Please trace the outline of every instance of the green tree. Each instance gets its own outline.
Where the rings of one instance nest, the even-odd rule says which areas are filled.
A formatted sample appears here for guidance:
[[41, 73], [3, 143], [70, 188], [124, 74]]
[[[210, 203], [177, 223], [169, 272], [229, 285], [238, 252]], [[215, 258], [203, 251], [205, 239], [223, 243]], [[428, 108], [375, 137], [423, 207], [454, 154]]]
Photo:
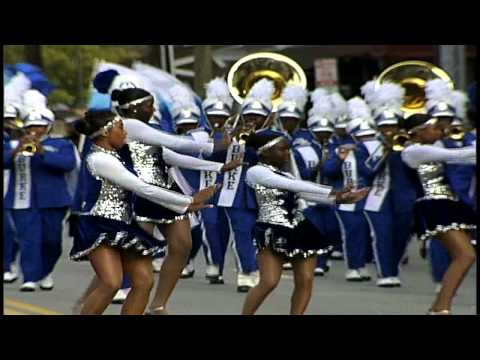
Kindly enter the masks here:
[[[145, 56], [145, 52], [142, 47], [123, 45], [41, 45], [41, 57], [43, 61], [43, 69], [49, 80], [56, 85], [57, 89], [49, 95], [49, 104], [63, 103], [73, 106], [84, 106], [87, 100], [92, 79], [92, 74], [95, 60], [103, 60], [129, 66], [136, 60], [144, 60]], [[26, 61], [32, 57], [27, 57], [28, 53], [27, 46], [21, 45], [6, 45], [4, 48], [4, 64], [12, 64]]]

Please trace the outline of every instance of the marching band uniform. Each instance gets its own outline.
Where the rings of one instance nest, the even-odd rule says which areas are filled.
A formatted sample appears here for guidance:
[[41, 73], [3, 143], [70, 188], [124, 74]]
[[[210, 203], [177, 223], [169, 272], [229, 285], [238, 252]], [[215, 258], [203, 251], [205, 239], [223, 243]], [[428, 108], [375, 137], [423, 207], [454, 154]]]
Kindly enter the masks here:
[[[47, 135], [40, 141], [44, 149], [44, 154], [36, 154], [31, 157], [26, 157], [20, 154], [13, 159], [12, 154], [15, 149], [11, 148], [4, 153], [4, 167], [11, 170], [10, 182], [5, 199], [5, 209], [11, 209], [21, 253], [20, 262], [24, 278], [23, 291], [35, 291], [37, 281], [42, 280], [40, 288], [48, 290], [54, 287], [50, 275], [62, 252], [62, 225], [66, 212], [72, 201], [65, 179], [65, 174], [75, 168], [75, 155], [73, 143], [64, 139], [54, 139]], [[50, 126], [54, 120], [53, 113], [46, 108], [30, 111], [25, 121], [25, 127], [34, 125]]]
[[[369, 223], [373, 241], [372, 244], [375, 257], [378, 276], [377, 285], [381, 287], [394, 287], [401, 286], [401, 282], [398, 277], [400, 264], [413, 228], [413, 208], [416, 194], [411, 172], [401, 160], [400, 152], [391, 152], [384, 156], [384, 145], [378, 140], [363, 143], [368, 151], [369, 160], [367, 164], [372, 178], [372, 188], [367, 198], [365, 208], [365, 215]], [[393, 125], [398, 125], [401, 118], [401, 107], [404, 96], [404, 90], [398, 85], [391, 83], [384, 83], [374, 93], [367, 96], [374, 111], [375, 121], [378, 127]]]
[[[253, 240], [253, 231], [255, 226], [257, 205], [255, 195], [245, 182], [246, 173], [248, 169], [245, 164], [233, 170], [226, 172], [223, 176], [223, 185], [218, 195], [217, 203], [219, 211], [219, 217], [224, 224], [218, 227], [222, 231], [229, 229], [229, 236], [220, 234], [223, 245], [231, 236], [238, 270], [237, 281], [237, 291], [246, 292], [250, 288], [255, 286], [258, 280], [257, 265]], [[270, 115], [273, 106], [271, 101], [274, 89], [273, 84], [266, 80], [261, 80], [253, 86], [242, 105], [240, 116], [251, 114], [261, 115], [266, 118]], [[226, 153], [226, 162], [243, 153], [245, 162], [252, 166], [256, 164], [258, 160], [256, 152], [238, 141], [234, 138]], [[225, 253], [222, 253], [220, 263], [220, 273], [222, 273]], [[226, 218], [226, 226], [222, 220]], [[226, 249], [224, 244], [220, 250]]]
[[[370, 280], [370, 276], [365, 266], [367, 262], [367, 249], [370, 237], [369, 228], [368, 224], [363, 212], [366, 200], [366, 198], [354, 204], [340, 204], [337, 209], [340, 220], [339, 221], [343, 245], [343, 252], [346, 259], [347, 270], [346, 277], [347, 281], [357, 281]], [[357, 188], [367, 187], [371, 185], [371, 178], [368, 173], [365, 163], [368, 157], [366, 152], [355, 149], [350, 150], [348, 155], [343, 162], [338, 156], [338, 151], [338, 147], [324, 164], [324, 175], [335, 181], [340, 182], [342, 188], [353, 186]], [[357, 137], [374, 135], [375, 131], [370, 126], [367, 121], [370, 115], [370, 111], [364, 102], [360, 98], [355, 98], [348, 102], [350, 116], [351, 120], [346, 129], [348, 134]], [[361, 144], [357, 142], [357, 147]]]
[[[329, 180], [323, 175], [323, 164], [328, 157], [328, 153], [330, 145], [329, 139], [322, 144], [318, 142], [314, 135], [310, 143], [294, 147], [293, 151], [302, 179], [326, 185], [330, 185]], [[309, 205], [304, 211], [304, 215], [313, 225], [321, 236], [327, 239], [328, 243], [336, 245], [341, 243], [340, 229], [334, 207], [317, 204], [307, 204]], [[326, 94], [319, 97], [311, 96], [314, 101], [314, 105], [309, 114], [307, 124], [312, 134], [316, 132], [324, 132], [332, 134], [334, 130], [334, 124], [329, 120], [332, 116], [332, 110], [330, 104], [329, 98]], [[328, 261], [328, 254], [323, 254], [318, 257], [315, 275], [322, 276], [329, 268]]]
[[[18, 251], [18, 244], [15, 238], [16, 235], [12, 215], [12, 210], [4, 208], [3, 218], [4, 248], [4, 283], [13, 283], [18, 277], [14, 263], [15, 263], [16, 255]], [[18, 142], [11, 139], [10, 134], [5, 129], [5, 121], [17, 119], [17, 111], [15, 107], [6, 104], [4, 107], [4, 125], [3, 138], [4, 154], [17, 146]], [[3, 169], [4, 183], [4, 191], [3, 195], [4, 199], [8, 191], [11, 170], [7, 169]]]

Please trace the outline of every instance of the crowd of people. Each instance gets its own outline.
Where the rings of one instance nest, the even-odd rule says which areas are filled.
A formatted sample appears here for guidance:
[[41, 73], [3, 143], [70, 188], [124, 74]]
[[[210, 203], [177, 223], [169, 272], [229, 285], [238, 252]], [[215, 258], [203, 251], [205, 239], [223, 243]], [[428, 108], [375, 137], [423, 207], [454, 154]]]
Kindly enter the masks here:
[[[74, 305], [74, 314], [102, 314], [112, 301], [122, 303], [122, 314], [168, 315], [168, 303], [179, 279], [195, 276], [195, 259], [202, 249], [207, 266], [205, 276], [211, 286], [221, 286], [229, 244], [235, 257], [237, 292], [247, 293], [241, 314], [254, 314], [278, 284], [283, 271], [292, 270], [295, 275], [290, 314], [303, 314], [310, 303], [315, 276], [325, 276], [336, 259], [345, 263], [345, 280], [353, 283], [373, 281], [366, 265], [374, 262], [376, 286], [389, 289], [402, 286], [401, 265], [408, 263], [407, 248], [413, 237], [421, 242], [422, 255], [429, 259], [437, 294], [428, 314], [450, 314], [454, 295], [475, 260], [476, 164], [476, 109], [473, 97], [468, 111], [468, 97], [461, 91], [452, 90], [444, 80], [434, 79], [426, 82], [426, 111], [410, 114], [402, 112], [405, 91], [399, 84], [368, 82], [362, 88], [362, 96], [346, 100], [338, 93], [319, 88], [309, 94], [301, 85], [289, 84], [283, 89], [281, 104], [276, 108], [272, 101], [276, 86], [266, 78], [254, 84], [242, 104], [235, 104], [225, 79], [217, 78], [206, 84], [206, 97], [200, 105], [186, 86], [175, 85], [168, 90], [173, 101], [169, 110], [174, 134], [164, 130], [156, 97], [133, 76], [109, 70], [98, 73], [92, 83], [97, 91], [108, 96], [109, 102], [94, 104], [80, 117], [67, 117], [50, 109], [45, 96], [35, 89], [25, 90], [20, 102], [6, 102], [4, 106], [4, 283], [14, 283], [22, 275], [21, 291], [52, 290], [54, 286], [53, 272], [62, 252], [63, 228], [66, 224], [73, 241], [70, 260], [90, 262], [94, 273], [88, 287]], [[51, 128], [62, 121], [64, 133], [55, 136]], [[208, 120], [208, 127], [201, 124], [202, 115]], [[152, 302], [148, 299], [155, 286]], [[159, 272], [156, 286], [154, 272]]]

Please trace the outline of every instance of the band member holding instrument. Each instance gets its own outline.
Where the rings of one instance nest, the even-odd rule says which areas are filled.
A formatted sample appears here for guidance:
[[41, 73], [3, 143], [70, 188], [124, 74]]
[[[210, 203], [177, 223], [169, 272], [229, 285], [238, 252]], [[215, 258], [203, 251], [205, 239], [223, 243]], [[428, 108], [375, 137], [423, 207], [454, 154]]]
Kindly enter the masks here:
[[475, 222], [475, 216], [472, 210], [455, 196], [445, 176], [444, 168], [445, 164], [476, 164], [476, 149], [472, 146], [460, 149], [444, 149], [431, 145], [445, 136], [442, 127], [438, 125], [438, 119], [427, 115], [417, 114], [410, 117], [405, 126], [412, 138], [412, 143], [402, 153], [402, 158], [408, 166], [417, 171], [418, 175], [418, 197], [415, 207], [415, 218], [419, 240], [438, 239], [448, 249], [452, 262], [442, 280], [442, 287], [429, 311], [430, 315], [447, 315], [451, 313], [452, 301], [457, 290], [468, 271], [475, 261], [475, 251], [471, 243], [471, 238], [468, 231], [476, 228]]
[[308, 99], [308, 92], [301, 85], [293, 84], [289, 84], [283, 89], [282, 96], [283, 102], [279, 105], [277, 113], [277, 122], [279, 130], [285, 132], [291, 140], [293, 144], [297, 138], [302, 138], [298, 132], [299, 128], [299, 125], [303, 120], [305, 109]]
[[[3, 279], [4, 283], [14, 283], [18, 278], [18, 274], [15, 262], [19, 248], [12, 216], [12, 210], [4, 208], [3, 214], [4, 264], [4, 272]], [[16, 106], [12, 104], [5, 104], [4, 107], [3, 130], [3, 139], [4, 153], [16, 147], [18, 142], [17, 137], [18, 139], [19, 112]], [[3, 193], [4, 200], [7, 193], [10, 181], [11, 171], [10, 169], [3, 169], [4, 188]]]
[[258, 164], [248, 169], [246, 181], [254, 189], [259, 208], [255, 229], [255, 241], [257, 248], [257, 256], [260, 268], [260, 283], [248, 292], [241, 314], [248, 315], [253, 315], [266, 298], [277, 286], [282, 273], [282, 264], [286, 261], [292, 261], [295, 278], [295, 286], [291, 300], [290, 315], [302, 315], [306, 310], [312, 294], [316, 256], [322, 253], [328, 245], [320, 238], [308, 232], [311, 227], [307, 220], [301, 220], [301, 213], [296, 211], [295, 195], [308, 201], [331, 204], [337, 202], [356, 202], [366, 195], [367, 190], [363, 189], [356, 193], [348, 192], [335, 193], [331, 187], [321, 185], [296, 179], [292, 174], [282, 171], [288, 164], [290, 159], [288, 139], [281, 133], [269, 130], [261, 133], [251, 135], [247, 142], [248, 146], [256, 149], [260, 159]]
[[[328, 148], [329, 150], [329, 154], [334, 154], [339, 146], [351, 147], [354, 145], [354, 141], [352, 137], [346, 133], [346, 128], [348, 121], [348, 110], [347, 101], [338, 93], [333, 93], [329, 95], [332, 112], [332, 118], [335, 124], [334, 133], [331, 138]], [[330, 255], [330, 258], [334, 260], [340, 260], [344, 259], [341, 241], [339, 244], [335, 245], [333, 251]], [[341, 177], [329, 177], [330, 184], [337, 190], [343, 189], [343, 181]], [[338, 215], [338, 211], [335, 210], [337, 220], [340, 224], [341, 219]]]
[[375, 257], [378, 277], [376, 286], [383, 287], [398, 287], [402, 285], [399, 277], [400, 263], [404, 255], [409, 240], [413, 231], [413, 210], [416, 194], [413, 182], [409, 174], [411, 173], [401, 159], [401, 153], [394, 150], [393, 143], [395, 135], [399, 133], [399, 123], [403, 120], [401, 108], [406, 91], [399, 85], [386, 82], [377, 87], [376, 91], [368, 97], [373, 110], [375, 122], [379, 133], [380, 142], [375, 142], [378, 147], [362, 148], [368, 152], [367, 169], [370, 169], [373, 183], [371, 192], [367, 197], [365, 208], [365, 215], [369, 223], [373, 239], [372, 245]]
[[[332, 108], [328, 94], [322, 92], [322, 96], [313, 96], [313, 107], [310, 111], [307, 123], [310, 130], [314, 136], [314, 140], [307, 144], [295, 146], [293, 149], [295, 157], [302, 179], [326, 185], [331, 185], [330, 180], [325, 177], [323, 173], [323, 165], [329, 156], [330, 139], [334, 131]], [[325, 238], [328, 242], [334, 246], [341, 245], [341, 240], [340, 229], [334, 207], [318, 204], [309, 204], [308, 208], [304, 210], [304, 215], [314, 226], [318, 232], [318, 236]], [[318, 255], [317, 265], [315, 269], [315, 276], [323, 276], [329, 269], [329, 253]]]
[[110, 303], [121, 285], [123, 273], [127, 273], [132, 282], [132, 288], [122, 308], [122, 314], [143, 314], [153, 283], [152, 261], [151, 256], [160, 250], [159, 242], [132, 220], [132, 198], [133, 194], [147, 198], [151, 201], [177, 214], [183, 214], [187, 211], [196, 211], [204, 206], [215, 190], [210, 188], [192, 197], [146, 183], [135, 175], [131, 158], [126, 153], [119, 155], [124, 150], [129, 150], [124, 146], [127, 135], [123, 127], [123, 120], [109, 111], [92, 111], [87, 113], [84, 120], [76, 126], [80, 132], [88, 136], [94, 142], [86, 156], [82, 168], [74, 210], [71, 220], [74, 243], [70, 258], [76, 261], [89, 260], [95, 270], [97, 283], [85, 300], [81, 310], [81, 314], [101, 314]]
[[[237, 269], [237, 292], [246, 292], [256, 284], [258, 280], [257, 263], [255, 257], [255, 249], [253, 243], [253, 230], [255, 225], [257, 205], [254, 194], [244, 181], [248, 169], [246, 164], [223, 174], [223, 185], [217, 201], [221, 225], [219, 231], [228, 231], [220, 235], [223, 242], [221, 258], [219, 265], [222, 276], [226, 249], [230, 237], [233, 241], [232, 246], [235, 254]], [[253, 85], [241, 107], [236, 128], [231, 135], [235, 138], [224, 155], [227, 162], [234, 158], [243, 154], [243, 160], [251, 166], [257, 163], [257, 156], [254, 150], [246, 146], [244, 136], [268, 126], [273, 106], [272, 99], [274, 92], [274, 85], [270, 80], [262, 79]]]
[[[224, 284], [223, 273], [224, 260], [228, 245], [229, 224], [223, 208], [215, 207], [205, 209], [201, 211], [203, 231], [202, 236], [204, 242], [208, 242], [211, 260], [211, 264], [207, 264], [206, 276], [210, 284]], [[203, 109], [213, 130], [211, 136], [216, 141], [221, 141], [226, 137], [225, 129], [228, 119], [233, 120], [232, 116], [235, 116], [233, 109], [233, 101], [226, 81], [220, 78], [215, 78], [206, 85], [206, 98], [203, 103]], [[200, 187], [207, 186], [216, 182], [223, 183], [223, 174], [219, 174], [209, 171], [202, 171], [200, 174]], [[227, 152], [213, 153], [212, 155], [206, 159], [214, 161], [225, 161]], [[218, 202], [218, 192], [211, 202], [215, 204]]]
[[24, 291], [36, 291], [38, 282], [42, 290], [53, 290], [54, 284], [51, 275], [62, 251], [63, 220], [72, 201], [65, 179], [65, 174], [74, 169], [75, 165], [74, 145], [69, 140], [50, 138], [49, 132], [54, 121], [53, 113], [47, 108], [29, 109], [24, 122], [25, 135], [19, 139], [18, 145], [14, 148], [4, 148], [4, 167], [11, 170], [8, 189], [5, 199], [5, 208], [11, 211], [18, 241], [20, 246], [20, 265], [23, 275], [23, 284], [19, 290]]
[[[332, 179], [341, 179], [344, 188], [351, 186], [355, 189], [371, 185], [371, 179], [365, 166], [368, 155], [363, 151], [358, 150], [361, 141], [374, 137], [376, 131], [370, 126], [371, 112], [365, 102], [359, 98], [354, 98], [348, 101], [348, 108], [350, 121], [346, 127], [347, 134], [353, 137], [357, 143], [355, 147], [338, 146], [324, 165], [324, 175]], [[355, 204], [341, 204], [338, 208], [343, 246], [343, 252], [346, 259], [347, 272], [345, 276], [347, 281], [369, 281], [371, 277], [366, 267], [367, 259], [367, 250], [370, 239], [368, 223], [363, 213], [365, 199]]]

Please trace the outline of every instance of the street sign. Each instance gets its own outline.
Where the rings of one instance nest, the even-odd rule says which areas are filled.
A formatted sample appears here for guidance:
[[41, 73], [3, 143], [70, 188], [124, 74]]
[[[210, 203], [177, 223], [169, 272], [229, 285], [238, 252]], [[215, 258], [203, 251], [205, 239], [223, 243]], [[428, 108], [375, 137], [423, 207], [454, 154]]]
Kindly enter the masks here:
[[325, 59], [318, 59], [314, 61], [316, 87], [320, 87], [329, 89], [333, 91], [338, 91], [338, 63], [337, 59], [333, 58], [327, 58]]

